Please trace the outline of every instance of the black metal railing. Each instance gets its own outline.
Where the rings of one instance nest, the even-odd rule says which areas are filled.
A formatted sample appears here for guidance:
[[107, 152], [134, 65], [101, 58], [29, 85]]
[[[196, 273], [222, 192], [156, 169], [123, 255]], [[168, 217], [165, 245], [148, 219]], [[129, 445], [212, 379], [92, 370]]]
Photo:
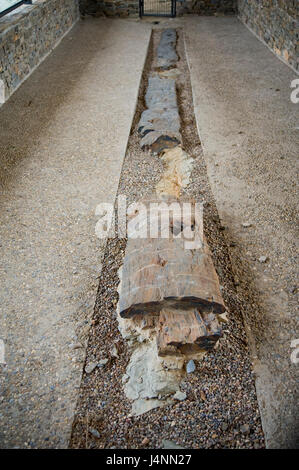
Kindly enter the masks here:
[[[17, 0], [14, 2], [10, 2], [11, 4], [11, 6], [9, 6], [1, 11], [0, 12], [0, 18], [12, 11], [20, 6], [24, 4], [32, 4], [32, 0], [20, 0], [22, 1]], [[1, 7], [1, 0], [0, 1], [0, 9]], [[7, 3], [6, 1], [5, 4]]]
[[141, 17], [145, 16], [176, 17], [176, 0], [139, 0], [139, 16]]

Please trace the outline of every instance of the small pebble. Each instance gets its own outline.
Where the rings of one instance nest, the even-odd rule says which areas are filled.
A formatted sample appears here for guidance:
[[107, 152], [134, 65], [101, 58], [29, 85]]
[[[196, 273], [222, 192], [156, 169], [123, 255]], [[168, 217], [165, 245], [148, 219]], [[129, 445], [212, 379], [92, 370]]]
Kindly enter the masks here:
[[178, 391], [174, 394], [173, 398], [180, 401], [184, 401], [185, 400], [187, 396], [185, 392]]
[[98, 362], [98, 365], [101, 367], [107, 364], [109, 360], [106, 358], [101, 360]]
[[165, 439], [163, 440], [162, 441], [162, 448], [165, 449], [182, 449], [184, 448], [180, 446], [173, 441]]
[[112, 357], [118, 358], [119, 357], [118, 352], [118, 351], [115, 345], [114, 344], [110, 352]]
[[227, 312], [225, 312], [223, 313], [218, 315], [217, 317], [220, 322], [227, 323], [229, 322], [227, 315]]
[[88, 375], [89, 374], [97, 367], [97, 363], [96, 362], [92, 362], [88, 364], [85, 367], [85, 371]]
[[89, 431], [94, 437], [99, 438], [101, 437], [100, 433], [95, 429], [91, 428], [90, 430], [89, 428]]
[[244, 434], [248, 434], [250, 432], [250, 428], [248, 424], [245, 424], [240, 426], [240, 431]]
[[187, 373], [191, 373], [195, 371], [196, 367], [195, 368], [195, 364], [193, 360], [190, 360], [187, 364], [186, 369]]
[[149, 442], [150, 442], [148, 438], [147, 437], [143, 439], [141, 445], [145, 446], [149, 444]]
[[71, 349], [76, 350], [74, 349], [79, 349], [83, 347], [81, 343], [72, 343], [70, 346]]
[[125, 384], [129, 379], [129, 375], [128, 374], [124, 374], [122, 378], [122, 383]]

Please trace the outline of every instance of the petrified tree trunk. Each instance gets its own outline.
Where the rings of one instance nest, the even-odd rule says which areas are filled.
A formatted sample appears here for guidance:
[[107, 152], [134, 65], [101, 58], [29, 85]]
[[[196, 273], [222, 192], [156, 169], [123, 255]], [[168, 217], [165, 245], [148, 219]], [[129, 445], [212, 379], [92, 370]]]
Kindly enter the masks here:
[[179, 355], [192, 355], [202, 351], [208, 351], [212, 349], [221, 335], [221, 330], [216, 316], [211, 313], [201, 313], [195, 308], [185, 311], [176, 310], [165, 308], [160, 313], [157, 339], [158, 353], [160, 356]]
[[158, 154], [168, 148], [173, 148], [180, 144], [181, 140], [180, 127], [180, 119], [177, 104], [175, 79], [163, 79], [156, 76], [149, 78], [148, 86], [145, 98], [147, 109], [143, 112], [138, 126], [138, 130], [141, 137], [140, 144], [142, 149], [149, 149], [153, 152]]
[[[120, 314], [123, 318], [129, 318], [137, 314], [146, 314], [159, 315], [161, 309], [170, 308], [181, 311], [193, 308], [203, 313], [210, 312], [217, 314], [223, 313], [225, 309], [221, 295], [217, 275], [214, 268], [210, 252], [204, 237], [199, 240], [200, 228], [197, 221], [190, 217], [191, 231], [196, 239], [201, 242], [201, 246], [194, 249], [186, 249], [186, 238], [175, 238], [184, 234], [186, 227], [179, 214], [174, 214], [170, 221], [170, 238], [129, 238], [127, 245], [122, 274], [122, 283], [119, 302]], [[139, 218], [139, 226], [146, 226], [150, 219], [148, 212], [144, 216]], [[151, 217], [151, 222], [155, 221], [155, 217]], [[136, 216], [140, 215], [136, 209]]]

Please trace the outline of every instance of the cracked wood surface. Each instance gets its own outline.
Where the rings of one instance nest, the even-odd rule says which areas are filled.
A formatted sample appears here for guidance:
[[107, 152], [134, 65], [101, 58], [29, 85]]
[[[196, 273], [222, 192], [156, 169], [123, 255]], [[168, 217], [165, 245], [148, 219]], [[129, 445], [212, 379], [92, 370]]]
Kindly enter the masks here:
[[198, 309], [194, 308], [187, 311], [174, 310], [169, 308], [165, 308], [160, 312], [157, 340], [158, 353], [160, 356], [177, 355], [192, 355], [198, 353], [212, 350], [215, 344], [221, 336], [221, 329], [216, 316], [211, 313], [201, 313]]
[[[181, 217], [174, 213], [169, 225], [173, 228], [174, 235], [169, 230], [169, 238], [129, 238], [127, 245], [123, 268], [123, 278], [119, 301], [120, 315], [124, 318], [129, 318], [137, 314], [149, 314], [159, 315], [162, 308], [169, 307], [185, 310], [193, 307], [205, 312], [210, 312], [218, 314], [223, 313], [225, 309], [221, 295], [218, 278], [214, 267], [209, 248], [203, 236], [200, 246], [195, 249], [186, 249], [186, 240], [183, 232], [181, 238], [176, 238], [182, 234], [175, 232], [174, 227], [181, 227]], [[193, 220], [194, 237], [198, 239], [200, 232], [198, 224]], [[141, 216], [138, 224], [146, 226], [149, 215]]]

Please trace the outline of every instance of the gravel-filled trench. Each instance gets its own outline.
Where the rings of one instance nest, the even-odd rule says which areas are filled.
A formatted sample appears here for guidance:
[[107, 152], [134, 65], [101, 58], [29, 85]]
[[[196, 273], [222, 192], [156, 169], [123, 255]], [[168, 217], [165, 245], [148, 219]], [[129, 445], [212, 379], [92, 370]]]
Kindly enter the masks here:
[[[183, 31], [178, 29], [177, 53], [180, 57], [176, 67], [180, 73], [177, 79], [177, 94], [182, 128], [183, 147], [194, 160], [190, 184], [183, 191], [182, 196], [189, 196], [200, 202], [204, 202], [204, 229], [218, 275], [224, 300], [229, 314], [229, 323], [223, 327], [223, 336], [219, 341], [218, 346], [201, 361], [196, 363], [196, 370], [185, 377], [180, 389], [186, 392], [187, 399], [174, 405], [159, 408], [137, 417], [131, 416], [131, 405], [123, 391], [122, 377], [125, 372], [130, 356], [126, 343], [119, 333], [116, 312], [118, 297], [117, 289], [119, 281], [117, 272], [123, 261], [126, 241], [118, 238], [108, 239], [99, 285], [86, 355], [86, 365], [108, 359], [106, 363], [83, 374], [70, 447], [75, 448], [164, 448], [167, 440], [185, 448], [264, 448], [264, 442], [243, 318], [246, 307], [244, 298], [237, 292], [227, 247], [230, 243], [220, 222], [208, 179], [200, 141], [196, 128], [188, 66], [185, 55]], [[121, 176], [118, 192], [127, 196], [128, 203], [134, 202], [151, 193], [161, 176], [163, 166], [160, 158], [140, 149], [137, 125], [144, 107], [144, 95], [147, 84], [147, 78], [153, 64], [153, 52], [157, 46], [161, 31], [154, 29], [140, 89], [139, 98]]]

